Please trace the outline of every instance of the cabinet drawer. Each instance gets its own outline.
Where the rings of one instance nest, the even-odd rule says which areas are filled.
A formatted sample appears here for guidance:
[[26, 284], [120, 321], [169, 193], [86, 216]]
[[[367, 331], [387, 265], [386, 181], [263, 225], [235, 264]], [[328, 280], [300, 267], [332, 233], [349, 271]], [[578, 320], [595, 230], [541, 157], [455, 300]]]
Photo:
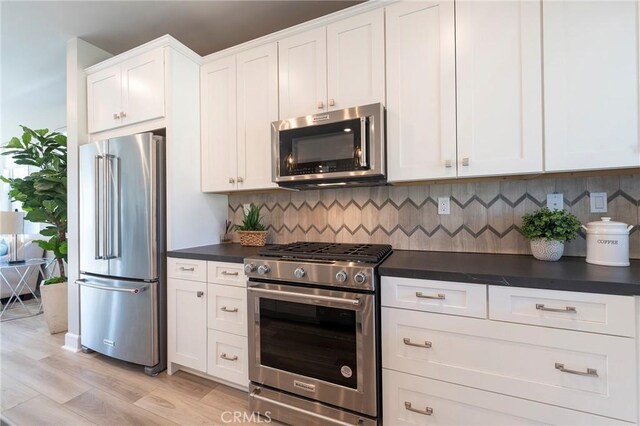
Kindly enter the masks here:
[[382, 327], [383, 367], [408, 373], [528, 399], [628, 421], [636, 421], [637, 401], [635, 351], [635, 339], [477, 319], [387, 308], [382, 309]]
[[487, 308], [486, 285], [405, 278], [389, 277], [382, 277], [381, 287], [382, 301], [383, 306], [395, 307], [423, 311], [486, 318]]
[[194, 281], [206, 282], [207, 274], [207, 262], [205, 261], [188, 259], [172, 258], [168, 257], [167, 260], [167, 274], [169, 278], [177, 278]]
[[208, 276], [207, 281], [211, 283], [215, 283], [245, 287], [246, 287], [246, 277], [243, 268], [243, 264], [216, 262], [208, 262]]
[[528, 425], [535, 424], [564, 425], [631, 425], [629, 423], [526, 400], [479, 390], [384, 369], [383, 374], [383, 409], [385, 425]]
[[497, 320], [607, 334], [635, 337], [635, 302], [634, 297], [535, 289], [489, 286], [489, 318]]
[[246, 388], [248, 387], [248, 362], [247, 337], [222, 332], [215, 330], [208, 330], [208, 349], [207, 372], [211, 376], [232, 382]]
[[247, 305], [246, 288], [216, 284], [208, 284], [208, 328], [243, 336], [247, 336]]

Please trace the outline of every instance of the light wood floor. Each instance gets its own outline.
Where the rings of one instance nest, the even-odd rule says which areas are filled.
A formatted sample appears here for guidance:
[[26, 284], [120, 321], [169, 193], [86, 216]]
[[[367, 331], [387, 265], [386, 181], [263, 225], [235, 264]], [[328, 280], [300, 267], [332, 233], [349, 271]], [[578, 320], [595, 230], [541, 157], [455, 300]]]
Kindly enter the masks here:
[[246, 393], [181, 371], [169, 377], [165, 372], [154, 378], [144, 375], [141, 367], [111, 359], [96, 353], [91, 354], [71, 353], [62, 349], [64, 333], [49, 335], [42, 315], [28, 318], [0, 323], [0, 417], [3, 424], [27, 426], [54, 425], [136, 425], [177, 424], [184, 425], [207, 424], [211, 425], [234, 424], [227, 421], [233, 416], [225, 411], [247, 411], [247, 397]]

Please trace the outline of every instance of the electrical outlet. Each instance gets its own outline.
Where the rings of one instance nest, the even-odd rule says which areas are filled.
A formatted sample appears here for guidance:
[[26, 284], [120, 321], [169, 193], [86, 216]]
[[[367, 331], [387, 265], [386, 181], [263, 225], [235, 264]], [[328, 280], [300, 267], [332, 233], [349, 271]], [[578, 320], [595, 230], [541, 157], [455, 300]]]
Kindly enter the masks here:
[[250, 203], [247, 203], [243, 204], [243, 211], [245, 215], [248, 214], [248, 213], [250, 209]]
[[547, 207], [551, 210], [560, 210], [564, 208], [563, 201], [563, 194], [561, 193], [550, 193], [552, 194], [547, 194]]
[[450, 213], [450, 197], [438, 197], [438, 214], [443, 215], [449, 215]]
[[590, 213], [607, 213], [607, 192], [591, 192], [589, 196], [590, 198]]

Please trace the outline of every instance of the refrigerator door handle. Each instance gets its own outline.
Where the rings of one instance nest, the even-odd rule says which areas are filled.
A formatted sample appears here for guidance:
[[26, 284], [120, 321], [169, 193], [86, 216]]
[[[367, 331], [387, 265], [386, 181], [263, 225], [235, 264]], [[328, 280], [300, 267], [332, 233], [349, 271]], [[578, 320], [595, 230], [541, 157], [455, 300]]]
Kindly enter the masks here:
[[87, 281], [83, 279], [79, 279], [74, 282], [79, 285], [92, 288], [101, 290], [119, 292], [134, 294], [138, 294], [142, 291], [144, 291], [144, 288], [123, 288], [99, 285], [86, 282]]
[[100, 231], [99, 227], [100, 219], [100, 203], [99, 199], [100, 195], [99, 174], [100, 161], [103, 157], [100, 155], [95, 155], [94, 158], [94, 249], [95, 251], [94, 256], [97, 261], [104, 258], [100, 253]]
[[[109, 195], [108, 202], [108, 214], [107, 212], [108, 222], [107, 235], [108, 241], [107, 245], [108, 251], [105, 255], [105, 259], [114, 259], [119, 257], [120, 253], [119, 249], [120, 239], [119, 233], [121, 228], [120, 201], [120, 187], [121, 183], [120, 174], [120, 159], [113, 155], [106, 155], [105, 167], [110, 178], [106, 186]], [[114, 182], [110, 189], [109, 182]], [[110, 193], [112, 188], [113, 194]], [[116, 167], [113, 166], [115, 162]]]
[[110, 157], [109, 154], [104, 154], [103, 181], [103, 208], [102, 212], [103, 220], [103, 228], [102, 226], [103, 238], [102, 242], [103, 248], [103, 259], [109, 259], [109, 230], [110, 232], [109, 224], [110, 208], [109, 201], [110, 203], [109, 190], [109, 174], [107, 165]]

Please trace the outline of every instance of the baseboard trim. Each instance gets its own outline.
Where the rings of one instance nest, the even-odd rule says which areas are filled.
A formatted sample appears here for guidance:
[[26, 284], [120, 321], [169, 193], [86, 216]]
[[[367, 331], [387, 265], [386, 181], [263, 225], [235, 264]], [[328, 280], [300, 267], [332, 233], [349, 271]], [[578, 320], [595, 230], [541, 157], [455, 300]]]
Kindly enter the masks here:
[[81, 351], [80, 335], [75, 334], [67, 332], [65, 335], [65, 343], [62, 349], [76, 353]]

